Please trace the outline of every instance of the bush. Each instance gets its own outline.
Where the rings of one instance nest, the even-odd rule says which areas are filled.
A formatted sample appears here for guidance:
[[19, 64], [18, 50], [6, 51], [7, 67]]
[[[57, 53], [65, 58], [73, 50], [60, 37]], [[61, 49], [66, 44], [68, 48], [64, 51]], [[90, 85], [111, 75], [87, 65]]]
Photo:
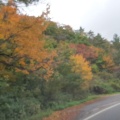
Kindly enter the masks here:
[[120, 92], [120, 79], [114, 79], [116, 80], [112, 80], [111, 85], [113, 89], [117, 92]]
[[14, 99], [14, 96], [12, 99], [12, 96], [1, 96], [0, 99], [0, 116], [1, 120], [24, 120], [29, 117], [33, 115], [38, 114], [40, 111], [40, 105], [38, 101], [33, 98], [29, 98], [19, 99], [21, 98]]
[[93, 92], [98, 94], [102, 94], [111, 93], [115, 91], [109, 84], [100, 84], [98, 85], [93, 87]]
[[[103, 72], [99, 72], [98, 75], [98, 77], [99, 75], [102, 80], [111, 81], [114, 77], [113, 74], [110, 73], [105, 71], [101, 71]], [[105, 81], [103, 81], [103, 82], [104, 82]]]
[[[104, 79], [98, 76], [94, 76], [94, 79], [91, 84], [90, 91], [97, 94], [103, 94], [115, 92], [115, 90], [111, 85], [111, 81], [114, 81], [111, 79], [106, 79], [104, 77]], [[107, 77], [106, 75], [106, 78], [108, 77], [109, 78], [109, 74]], [[103, 74], [103, 76], [104, 76], [104, 75]]]

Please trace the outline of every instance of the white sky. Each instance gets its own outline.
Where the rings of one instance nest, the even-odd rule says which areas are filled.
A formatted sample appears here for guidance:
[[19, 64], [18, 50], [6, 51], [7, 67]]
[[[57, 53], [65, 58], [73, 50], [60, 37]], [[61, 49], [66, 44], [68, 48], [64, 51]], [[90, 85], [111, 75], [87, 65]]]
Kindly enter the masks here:
[[[64, 24], [70, 25], [73, 29], [79, 29], [80, 27], [80, 26], [84, 28], [87, 33], [90, 30], [92, 30], [95, 34], [100, 33], [103, 37], [109, 39], [107, 40], [112, 40], [113, 36], [113, 34], [118, 33], [116, 34], [120, 35], [120, 24], [119, 26], [120, 18], [120, 0], [47, 0], [47, 2], [45, 3], [49, 3], [51, 7], [50, 10], [50, 16], [51, 20]], [[43, 4], [40, 3], [34, 6], [33, 5], [29, 7], [25, 10], [27, 14], [37, 16], [41, 14], [41, 11], [44, 11], [46, 7], [46, 4]]]

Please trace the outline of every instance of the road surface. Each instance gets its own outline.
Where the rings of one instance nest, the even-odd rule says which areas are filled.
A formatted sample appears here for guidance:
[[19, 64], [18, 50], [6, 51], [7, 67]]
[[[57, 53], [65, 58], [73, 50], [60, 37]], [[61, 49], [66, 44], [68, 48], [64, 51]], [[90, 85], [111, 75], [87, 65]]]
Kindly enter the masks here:
[[111, 95], [107, 97], [96, 102], [89, 105], [86, 105], [80, 112], [79, 116], [77, 116], [76, 120], [120, 120], [120, 94], [115, 94], [117, 95]]

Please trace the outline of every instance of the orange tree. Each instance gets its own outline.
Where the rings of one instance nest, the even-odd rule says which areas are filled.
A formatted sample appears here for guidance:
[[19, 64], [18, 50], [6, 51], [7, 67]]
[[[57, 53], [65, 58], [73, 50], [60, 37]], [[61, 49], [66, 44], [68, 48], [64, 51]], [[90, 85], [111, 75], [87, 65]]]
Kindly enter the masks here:
[[3, 71], [10, 70], [15, 71], [19, 71], [27, 74], [32, 73], [37, 70], [44, 69], [49, 77], [52, 72], [52, 70], [50, 66], [52, 63], [55, 52], [52, 51], [48, 52], [48, 50], [44, 48], [45, 43], [43, 33], [47, 26], [47, 16], [49, 12], [48, 8], [47, 11], [47, 12], [36, 18], [37, 17], [31, 17], [24, 15], [19, 15], [17, 12], [17, 8], [13, 6], [4, 6], [0, 8], [0, 67], [1, 65], [0, 70]]

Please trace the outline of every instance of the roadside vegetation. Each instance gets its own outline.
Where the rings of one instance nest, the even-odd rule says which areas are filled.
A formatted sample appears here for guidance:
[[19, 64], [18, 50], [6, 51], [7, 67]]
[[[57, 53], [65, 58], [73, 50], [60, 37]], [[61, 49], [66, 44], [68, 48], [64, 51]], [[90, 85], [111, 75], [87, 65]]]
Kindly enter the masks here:
[[[74, 30], [68, 25], [62, 25], [53, 21], [48, 18], [49, 10], [49, 6], [47, 7], [46, 12], [43, 12], [41, 16], [37, 17], [29, 16], [21, 14], [18, 10], [13, 0], [9, 0], [8, 4], [1, 3], [0, 8], [0, 120], [39, 120], [46, 116], [50, 115], [54, 111], [60, 110], [73, 105], [79, 104], [84, 101], [92, 99], [96, 97], [94, 95], [111, 93], [120, 92], [120, 38], [116, 33], [113, 37], [112, 41], [105, 39], [99, 34], [95, 35], [93, 31], [85, 32], [81, 26], [79, 30]], [[27, 0], [23, 1], [20, 0], [20, 2], [25, 2], [28, 6]], [[89, 97], [92, 93], [93, 97]]]

